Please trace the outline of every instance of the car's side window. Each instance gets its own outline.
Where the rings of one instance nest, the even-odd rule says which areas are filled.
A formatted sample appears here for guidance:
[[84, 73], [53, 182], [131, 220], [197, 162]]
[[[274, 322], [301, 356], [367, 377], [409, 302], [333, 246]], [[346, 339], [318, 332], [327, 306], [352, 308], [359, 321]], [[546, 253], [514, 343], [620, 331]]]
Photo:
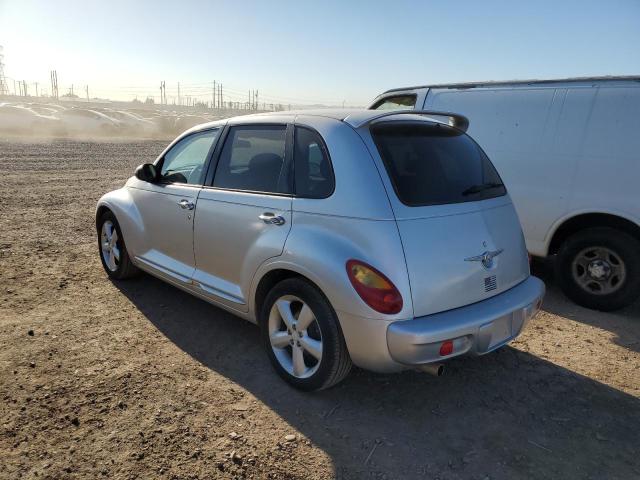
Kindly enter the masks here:
[[407, 95], [401, 95], [386, 97], [377, 102], [371, 109], [380, 110], [410, 110], [414, 108], [417, 100], [417, 95], [413, 94], [409, 94]]
[[160, 182], [165, 183], [203, 184], [204, 167], [209, 153], [214, 142], [221, 129], [215, 129], [193, 134], [181, 140], [168, 151], [164, 156], [162, 160], [160, 172]]
[[269, 193], [289, 193], [287, 174], [285, 167], [286, 125], [255, 125], [253, 126], [241, 126], [231, 127], [220, 155], [213, 183], [213, 187]]
[[332, 168], [326, 148], [319, 134], [307, 128], [301, 127], [296, 127], [295, 132], [294, 166], [295, 176], [295, 193], [297, 197], [312, 198], [326, 198], [333, 193], [335, 182]]

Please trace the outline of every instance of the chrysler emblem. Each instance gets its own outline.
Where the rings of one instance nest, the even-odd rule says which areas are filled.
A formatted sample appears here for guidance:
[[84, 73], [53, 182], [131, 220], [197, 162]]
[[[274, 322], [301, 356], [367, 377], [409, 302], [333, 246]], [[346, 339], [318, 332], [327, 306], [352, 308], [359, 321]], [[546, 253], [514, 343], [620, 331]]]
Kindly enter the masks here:
[[497, 256], [503, 252], [503, 249], [499, 249], [494, 251], [486, 251], [480, 255], [469, 257], [464, 259], [465, 261], [474, 262], [478, 261], [482, 262], [483, 267], [487, 269], [491, 268], [493, 265], [493, 259]]

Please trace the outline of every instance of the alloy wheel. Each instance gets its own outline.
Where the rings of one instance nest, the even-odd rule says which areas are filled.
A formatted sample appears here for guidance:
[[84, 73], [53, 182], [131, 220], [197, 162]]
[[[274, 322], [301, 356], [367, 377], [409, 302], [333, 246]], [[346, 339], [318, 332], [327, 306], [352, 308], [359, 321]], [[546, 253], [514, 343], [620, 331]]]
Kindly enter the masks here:
[[314, 374], [320, 366], [323, 350], [322, 334], [314, 313], [308, 305], [298, 297], [291, 295], [280, 296], [274, 303], [269, 314], [268, 330], [270, 343], [274, 354], [280, 365], [291, 375], [297, 378], [307, 378]]
[[101, 230], [101, 251], [104, 262], [108, 269], [113, 272], [117, 270], [120, 263], [120, 259], [121, 255], [120, 250], [118, 233], [113, 222], [107, 219], [103, 224]]

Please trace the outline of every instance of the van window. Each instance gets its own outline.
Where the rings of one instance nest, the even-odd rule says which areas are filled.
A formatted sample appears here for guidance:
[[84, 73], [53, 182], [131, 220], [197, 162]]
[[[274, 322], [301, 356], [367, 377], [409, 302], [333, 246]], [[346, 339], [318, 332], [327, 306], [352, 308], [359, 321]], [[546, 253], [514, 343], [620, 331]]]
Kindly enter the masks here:
[[380, 100], [373, 105], [370, 109], [379, 110], [409, 110], [414, 109], [417, 97], [414, 93], [409, 95], [401, 95], [386, 97]]
[[325, 198], [331, 195], [334, 189], [334, 177], [330, 161], [323, 142], [319, 134], [309, 129], [296, 126], [295, 135], [294, 166], [295, 176], [295, 192], [297, 197], [312, 198]]
[[240, 126], [231, 128], [227, 137], [218, 162], [213, 183], [213, 187], [271, 193], [290, 193], [284, 168], [285, 164], [286, 126], [265, 126]]
[[506, 190], [497, 172], [485, 154], [470, 137], [459, 130], [445, 125], [409, 122], [386, 122], [370, 128], [372, 135], [398, 197], [405, 204], [411, 206], [420, 206], [458, 203], [488, 199], [506, 194]]

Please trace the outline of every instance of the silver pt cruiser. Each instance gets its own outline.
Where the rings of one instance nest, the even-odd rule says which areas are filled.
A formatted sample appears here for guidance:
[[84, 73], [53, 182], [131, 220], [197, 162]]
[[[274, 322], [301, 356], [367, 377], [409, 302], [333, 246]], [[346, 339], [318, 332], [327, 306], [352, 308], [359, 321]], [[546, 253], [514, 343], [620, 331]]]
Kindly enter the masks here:
[[544, 292], [544, 283], [530, 275], [527, 254], [519, 222], [506, 188], [484, 151], [466, 134], [467, 118], [447, 112], [385, 112], [366, 110], [323, 110], [250, 115], [204, 124], [187, 131], [170, 144], [154, 163], [141, 165], [123, 188], [105, 194], [97, 204], [96, 221], [100, 258], [109, 277], [120, 281], [143, 270], [184, 290], [259, 325], [268, 356], [279, 376], [304, 391], [327, 388], [344, 379], [353, 364], [379, 373], [415, 368], [439, 374], [443, 361], [464, 354], [483, 354], [501, 347], [516, 337], [539, 309]]

